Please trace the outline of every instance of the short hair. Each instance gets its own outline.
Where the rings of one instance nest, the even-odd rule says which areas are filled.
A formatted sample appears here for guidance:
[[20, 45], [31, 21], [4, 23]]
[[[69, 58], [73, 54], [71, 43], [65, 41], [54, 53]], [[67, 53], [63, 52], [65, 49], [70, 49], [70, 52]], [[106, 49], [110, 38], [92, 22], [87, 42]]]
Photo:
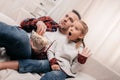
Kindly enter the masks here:
[[73, 9], [72, 12], [76, 14], [78, 17], [80, 21], [81, 19], [81, 15], [78, 13], [79, 12]]

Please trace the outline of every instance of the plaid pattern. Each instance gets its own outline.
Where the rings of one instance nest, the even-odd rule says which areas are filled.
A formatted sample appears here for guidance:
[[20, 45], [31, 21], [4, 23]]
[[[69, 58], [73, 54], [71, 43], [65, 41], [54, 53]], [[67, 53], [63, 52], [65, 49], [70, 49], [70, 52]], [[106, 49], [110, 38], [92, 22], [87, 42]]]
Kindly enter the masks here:
[[59, 27], [58, 23], [55, 22], [51, 17], [47, 16], [44, 16], [37, 19], [33, 18], [28, 18], [22, 21], [20, 25], [20, 28], [24, 29], [25, 31], [30, 32], [33, 30], [35, 30], [36, 32], [37, 26], [36, 25], [37, 21], [43, 21], [47, 27], [47, 30], [46, 31], [54, 32], [57, 31], [58, 26]]

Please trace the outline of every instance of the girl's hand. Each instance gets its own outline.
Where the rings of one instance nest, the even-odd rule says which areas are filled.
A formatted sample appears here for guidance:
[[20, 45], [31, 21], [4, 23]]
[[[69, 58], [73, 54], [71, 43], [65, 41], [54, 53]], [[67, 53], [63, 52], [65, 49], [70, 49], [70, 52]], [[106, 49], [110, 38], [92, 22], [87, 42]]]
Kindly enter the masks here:
[[[86, 46], [80, 54], [85, 57], [89, 57], [91, 54], [90, 50], [89, 50]], [[79, 53], [79, 52], [78, 51], [78, 53]]]
[[89, 56], [91, 55], [90, 51], [86, 46], [80, 54], [78, 50], [78, 62], [82, 64], [84, 64]]
[[52, 70], [60, 70], [60, 68], [58, 64], [55, 64], [51, 66]]
[[36, 24], [37, 28], [36, 32], [40, 35], [43, 35], [46, 31], [47, 27], [43, 21], [38, 21]]

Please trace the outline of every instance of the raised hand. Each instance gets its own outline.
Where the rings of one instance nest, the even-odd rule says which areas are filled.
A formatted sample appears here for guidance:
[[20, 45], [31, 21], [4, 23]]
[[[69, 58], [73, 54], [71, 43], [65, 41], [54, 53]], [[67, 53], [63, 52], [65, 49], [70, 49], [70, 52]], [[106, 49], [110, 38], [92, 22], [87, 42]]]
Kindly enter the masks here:
[[91, 54], [90, 49], [89, 51], [88, 47], [85, 47], [81, 53], [77, 52], [80, 54], [85, 57], [89, 57]]
[[40, 35], [43, 35], [46, 31], [47, 27], [43, 21], [38, 21], [36, 24], [37, 28], [36, 32]]
[[82, 64], [84, 64], [89, 56], [91, 55], [90, 51], [86, 46], [81, 53], [78, 51], [78, 62]]

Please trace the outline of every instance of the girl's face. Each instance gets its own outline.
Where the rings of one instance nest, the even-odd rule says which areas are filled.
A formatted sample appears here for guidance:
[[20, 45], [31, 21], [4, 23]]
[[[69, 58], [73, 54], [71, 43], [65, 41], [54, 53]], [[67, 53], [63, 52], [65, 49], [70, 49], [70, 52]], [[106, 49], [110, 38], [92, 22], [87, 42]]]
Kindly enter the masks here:
[[83, 27], [81, 23], [79, 21], [75, 21], [73, 24], [73, 25], [70, 26], [68, 32], [67, 36], [69, 40], [74, 41], [78, 39], [79, 38], [83, 38], [83, 34], [81, 32]]

